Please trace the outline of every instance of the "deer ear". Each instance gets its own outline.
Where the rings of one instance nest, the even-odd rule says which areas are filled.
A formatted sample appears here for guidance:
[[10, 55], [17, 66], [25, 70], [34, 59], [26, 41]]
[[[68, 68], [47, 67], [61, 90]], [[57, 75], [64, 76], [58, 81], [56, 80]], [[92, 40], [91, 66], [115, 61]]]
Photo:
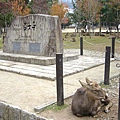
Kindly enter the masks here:
[[92, 90], [96, 90], [96, 89], [92, 87], [87, 84], [86, 85], [83, 81], [82, 83], [79, 79], [79, 81], [83, 88], [84, 87], [86, 89]]
[[79, 79], [79, 81], [82, 86], [83, 87], [89, 89], [91, 89], [88, 85], [83, 82], [82, 83]]
[[87, 77], [86, 79], [86, 83], [89, 85], [91, 85], [92, 81], [90, 81]]

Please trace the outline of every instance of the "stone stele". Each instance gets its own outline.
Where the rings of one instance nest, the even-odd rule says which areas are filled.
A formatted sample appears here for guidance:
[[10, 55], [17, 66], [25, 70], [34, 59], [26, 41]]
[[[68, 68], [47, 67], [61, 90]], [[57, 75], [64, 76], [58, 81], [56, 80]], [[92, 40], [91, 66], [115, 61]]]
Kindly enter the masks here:
[[58, 17], [57, 16], [53, 16], [40, 14], [29, 14], [31, 15], [24, 16], [20, 16], [13, 20], [13, 21], [10, 26], [7, 29], [6, 35], [4, 39], [4, 45], [3, 52], [19, 54], [35, 55], [40, 56], [55, 56], [57, 52], [58, 53], [63, 53], [63, 45], [61, 27], [60, 22]]

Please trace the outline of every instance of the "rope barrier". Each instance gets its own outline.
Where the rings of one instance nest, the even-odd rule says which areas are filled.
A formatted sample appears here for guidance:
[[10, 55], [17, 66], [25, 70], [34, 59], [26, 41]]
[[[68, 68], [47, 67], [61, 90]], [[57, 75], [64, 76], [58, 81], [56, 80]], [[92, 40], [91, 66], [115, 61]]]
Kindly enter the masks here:
[[85, 40], [82, 40], [85, 42], [91, 45], [95, 45]]
[[102, 45], [108, 43], [108, 41], [103, 43], [98, 44], [94, 44], [90, 42], [89, 42], [86, 40], [83, 41], [91, 45], [97, 45], [95, 46]]
[[78, 48], [79, 46], [77, 43], [76, 43], [76, 44], [71, 44], [72, 45], [64, 44], [62, 45], [67, 46], [76, 45], [77, 44], [77, 46]]
[[[103, 45], [102, 46], [102, 48], [108, 44], [106, 43], [110, 44], [110, 41], [106, 41], [98, 44], [95, 44], [86, 40], [83, 40], [84, 42], [92, 46], [94, 48], [89, 47], [92, 48], [90, 50], [86, 50], [86, 48], [83, 49], [84, 56], [96, 57], [105, 58], [105, 54], [107, 52], [102, 50], [101, 52], [101, 48], [97, 46]], [[79, 54], [80, 56], [80, 49], [72, 49], [73, 50], [68, 49], [70, 50], [67, 50], [67, 54], [70, 54], [68, 53], [73, 54]], [[115, 48], [116, 49], [115, 51], [116, 51], [115, 53], [114, 57], [116, 60], [120, 60], [119, 56], [120, 58], [120, 55], [118, 51], [117, 51], [116, 50], [118, 50], [120, 50]], [[70, 45], [66, 44], [63, 45], [65, 46], [70, 46], [70, 48], [74, 47], [74, 45], [78, 48], [80, 47], [78, 43], [74, 43]], [[119, 39], [118, 41], [117, 39], [116, 42], [120, 43]], [[113, 53], [110, 54], [113, 55]], [[94, 49], [95, 47], [95, 51]], [[66, 55], [66, 52], [65, 53]]]
[[120, 41], [118, 40], [115, 41], [118, 43], [120, 43]]

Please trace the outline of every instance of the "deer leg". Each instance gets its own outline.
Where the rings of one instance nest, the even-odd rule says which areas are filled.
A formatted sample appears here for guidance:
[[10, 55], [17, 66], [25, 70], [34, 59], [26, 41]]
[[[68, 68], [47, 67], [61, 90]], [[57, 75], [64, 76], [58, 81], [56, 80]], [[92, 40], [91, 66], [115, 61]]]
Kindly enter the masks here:
[[76, 114], [77, 117], [82, 117], [82, 115], [80, 114]]
[[98, 100], [96, 100], [94, 106], [92, 110], [91, 115], [95, 117], [95, 116], [100, 110], [103, 106], [105, 104], [103, 104]]
[[105, 106], [104, 110], [107, 114], [110, 110], [110, 109], [113, 105], [113, 103], [108, 99], [106, 99], [105, 102]]

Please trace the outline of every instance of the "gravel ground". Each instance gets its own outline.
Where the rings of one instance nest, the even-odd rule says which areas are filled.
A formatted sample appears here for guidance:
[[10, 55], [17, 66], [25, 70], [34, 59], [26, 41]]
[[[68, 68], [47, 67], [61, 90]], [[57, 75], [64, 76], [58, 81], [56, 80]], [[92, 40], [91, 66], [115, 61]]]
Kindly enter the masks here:
[[[105, 52], [96, 51], [90, 50], [92, 51], [88, 50], [83, 50], [83, 54], [84, 56], [97, 57], [104, 58], [105, 56]], [[80, 55], [80, 49], [64, 49], [64, 55], [69, 54], [73, 54]], [[115, 58], [116, 60], [120, 60], [120, 53], [115, 53]]]

